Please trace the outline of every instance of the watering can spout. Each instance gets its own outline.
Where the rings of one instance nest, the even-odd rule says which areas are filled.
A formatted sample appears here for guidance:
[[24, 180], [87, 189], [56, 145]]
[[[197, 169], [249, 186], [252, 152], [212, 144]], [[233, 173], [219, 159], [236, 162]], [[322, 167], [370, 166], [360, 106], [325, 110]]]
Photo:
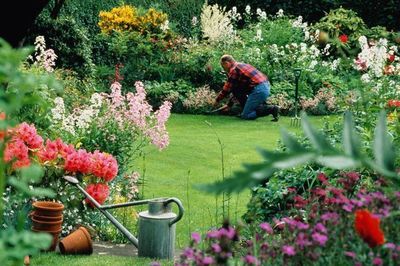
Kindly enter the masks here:
[[73, 176], [63, 176], [64, 179], [69, 182], [73, 184], [77, 184], [79, 183], [78, 179]]

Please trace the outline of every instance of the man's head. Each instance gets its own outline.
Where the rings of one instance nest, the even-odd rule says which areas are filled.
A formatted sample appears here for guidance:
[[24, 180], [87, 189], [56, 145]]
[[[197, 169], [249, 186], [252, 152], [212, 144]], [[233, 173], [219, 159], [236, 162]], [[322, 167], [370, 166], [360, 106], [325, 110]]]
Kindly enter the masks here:
[[234, 58], [230, 55], [223, 55], [220, 60], [220, 63], [223, 69], [228, 73], [232, 67], [236, 62]]

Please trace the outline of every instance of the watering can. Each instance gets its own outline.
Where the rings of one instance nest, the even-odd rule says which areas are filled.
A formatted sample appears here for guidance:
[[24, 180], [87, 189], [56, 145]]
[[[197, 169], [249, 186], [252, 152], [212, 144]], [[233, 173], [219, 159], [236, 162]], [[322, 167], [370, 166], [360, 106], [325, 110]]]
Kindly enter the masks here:
[[[174, 258], [176, 223], [183, 217], [184, 209], [180, 200], [176, 198], [157, 198], [110, 205], [101, 205], [92, 197], [79, 185], [79, 181], [74, 176], [64, 176], [63, 178], [78, 188], [95, 206], [138, 250], [138, 256], [162, 259], [170, 259]], [[139, 213], [139, 230], [138, 239], [134, 236], [112, 215], [106, 210], [111, 209], [140, 205], [144, 204], [148, 204], [148, 210]], [[177, 204], [179, 212], [176, 214], [172, 212], [171, 203]]]

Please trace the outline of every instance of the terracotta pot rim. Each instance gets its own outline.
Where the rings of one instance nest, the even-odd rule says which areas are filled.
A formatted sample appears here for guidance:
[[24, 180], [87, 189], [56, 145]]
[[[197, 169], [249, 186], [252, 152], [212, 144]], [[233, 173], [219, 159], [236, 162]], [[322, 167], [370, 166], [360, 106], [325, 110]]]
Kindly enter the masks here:
[[34, 217], [31, 217], [31, 219], [33, 222], [42, 224], [47, 225], [51, 225], [62, 224], [63, 220], [62, 218], [59, 220], [48, 221], [42, 220], [38, 219], [40, 220], [33, 218], [36, 216], [32, 216]]
[[56, 211], [60, 211], [64, 209], [64, 205], [60, 203], [49, 201], [36, 201], [32, 203], [32, 205], [33, 207], [39, 210]]
[[34, 232], [39, 232], [44, 233], [57, 234], [61, 233], [62, 229], [60, 229], [55, 231], [51, 231], [41, 230], [35, 229], [32, 225], [31, 230]]
[[51, 216], [39, 215], [35, 212], [37, 211], [34, 211], [30, 212], [28, 216], [31, 217], [35, 217], [35, 218], [40, 220], [43, 221], [54, 221], [63, 220], [63, 215], [55, 216]]
[[[90, 233], [89, 233], [85, 227], [81, 226], [79, 228], [72, 232], [61, 240], [59, 244], [60, 253], [63, 254], [67, 255], [72, 254], [92, 254], [93, 252], [93, 245]], [[71, 252], [71, 245], [76, 245], [76, 236], [78, 236], [74, 234], [84, 234], [87, 242], [85, 244], [89, 245], [87, 246], [83, 249], [79, 250], [74, 251], [76, 252]], [[83, 242], [79, 244], [83, 246]], [[66, 253], [66, 246], [68, 250]]]

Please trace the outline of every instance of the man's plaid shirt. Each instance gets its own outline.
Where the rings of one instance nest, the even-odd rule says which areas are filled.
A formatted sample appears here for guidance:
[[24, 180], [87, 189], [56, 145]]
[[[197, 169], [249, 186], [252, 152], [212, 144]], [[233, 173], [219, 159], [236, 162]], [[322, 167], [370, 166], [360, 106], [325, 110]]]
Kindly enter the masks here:
[[250, 93], [255, 86], [268, 80], [266, 76], [254, 67], [248, 64], [238, 63], [232, 67], [228, 75], [228, 80], [226, 81], [222, 90], [217, 97], [217, 101], [220, 101], [230, 93], [232, 89], [239, 90], [245, 90], [246, 94]]

